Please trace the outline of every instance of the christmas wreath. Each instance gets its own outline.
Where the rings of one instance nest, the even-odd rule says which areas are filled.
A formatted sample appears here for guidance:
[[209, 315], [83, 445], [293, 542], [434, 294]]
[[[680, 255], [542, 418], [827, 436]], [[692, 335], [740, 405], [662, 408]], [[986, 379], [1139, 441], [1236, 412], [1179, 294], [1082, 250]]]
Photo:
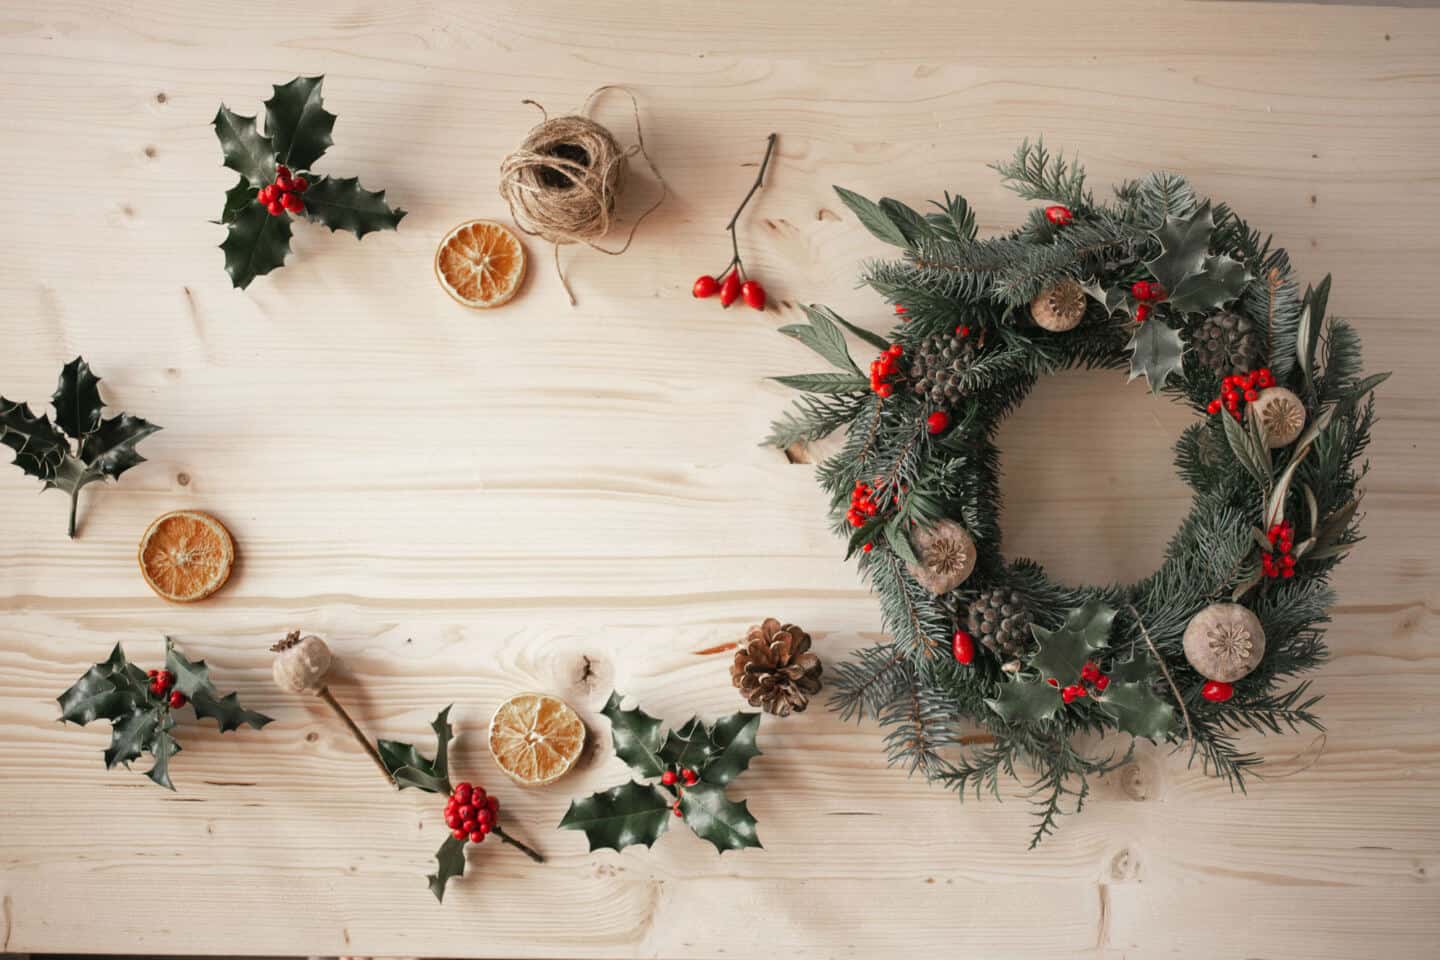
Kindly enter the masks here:
[[[1038, 204], [1023, 225], [1001, 236], [978, 240], [975, 214], [963, 198], [948, 196], [925, 214], [887, 197], [877, 203], [837, 187], [840, 197], [872, 234], [904, 250], [902, 260], [868, 264], [863, 280], [893, 305], [899, 322], [885, 339], [818, 306], [807, 308], [808, 322], [783, 328], [839, 371], [775, 378], [806, 394], [774, 427], [767, 442], [784, 449], [848, 428], [840, 450], [821, 464], [817, 476], [831, 498], [833, 524], [879, 597], [890, 641], [859, 652], [835, 672], [833, 705], [844, 717], [874, 716], [886, 728], [889, 760], [960, 792], [998, 792], [1005, 776], [1025, 781], [1038, 808], [1033, 845], [1055, 829], [1060, 813], [1083, 806], [1090, 779], [1126, 763], [1136, 736], [1189, 748], [1189, 760], [1240, 788], [1261, 758], [1237, 745], [1235, 734], [1321, 726], [1307, 682], [1292, 679], [1324, 660], [1330, 573], [1358, 538], [1358, 489], [1374, 416], [1372, 391], [1387, 375], [1361, 377], [1360, 339], [1349, 323], [1325, 316], [1330, 279], [1300, 293], [1287, 255], [1223, 205], [1202, 200], [1181, 176], [1162, 172], [1120, 185], [1111, 201], [1096, 201], [1079, 166], [1028, 142], [996, 169], [1014, 191]], [[1078, 587], [1053, 582], [1036, 562], [1002, 557], [995, 429], [1044, 374], [1075, 367], [1124, 369], [1198, 414], [1174, 446], [1177, 470], [1194, 491], [1193, 504], [1155, 573], [1136, 584]], [[1128, 735], [1129, 749], [1094, 752], [1077, 746], [1077, 735]], [[879, 351], [866, 376], [851, 359], [844, 331]]]

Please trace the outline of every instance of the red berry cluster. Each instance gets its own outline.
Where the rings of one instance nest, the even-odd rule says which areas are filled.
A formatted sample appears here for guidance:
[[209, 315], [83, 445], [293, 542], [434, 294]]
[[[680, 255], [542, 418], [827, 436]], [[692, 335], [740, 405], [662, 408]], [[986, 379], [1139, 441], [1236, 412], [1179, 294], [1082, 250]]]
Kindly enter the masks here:
[[873, 391], [882, 399], [894, 395], [895, 384], [886, 379], [899, 375], [899, 364], [904, 350], [900, 344], [892, 344], [870, 364], [870, 384]]
[[475, 787], [466, 781], [456, 786], [450, 795], [445, 808], [445, 821], [455, 839], [467, 839], [473, 843], [479, 843], [498, 826], [499, 801], [496, 797], [488, 796], [482, 787]]
[[[1068, 685], [1061, 689], [1062, 700], [1066, 705], [1086, 696], [1097, 696], [1105, 691], [1110, 682], [1109, 676], [1101, 672], [1097, 664], [1091, 661], [1082, 666], [1080, 683]], [[1059, 687], [1059, 681], [1050, 677], [1047, 681], [1052, 686]]]
[[1073, 213], [1067, 206], [1061, 205], [1052, 205], [1046, 207], [1044, 213], [1047, 220], [1052, 224], [1058, 226], [1068, 225], [1073, 222]]
[[720, 279], [709, 275], [704, 275], [696, 279], [692, 288], [692, 294], [695, 298], [706, 299], [719, 293], [722, 307], [727, 308], [737, 300], [743, 298], [746, 304], [756, 310], [763, 310], [766, 303], [766, 292], [759, 282], [748, 279], [741, 283], [738, 263], [735, 268], [727, 270]]
[[1222, 408], [1229, 412], [1237, 421], [1241, 419], [1240, 404], [1242, 400], [1249, 403], [1258, 399], [1259, 391], [1274, 386], [1275, 381], [1269, 367], [1264, 367], [1242, 374], [1232, 375], [1224, 378], [1220, 396], [1210, 402], [1207, 407], [1208, 414], [1218, 414]]
[[1146, 321], [1152, 312], [1152, 304], [1162, 302], [1166, 297], [1166, 292], [1160, 284], [1144, 280], [1140, 280], [1131, 285], [1131, 295], [1140, 302], [1135, 311], [1135, 322], [1142, 323]]
[[1234, 690], [1232, 684], [1219, 681], [1208, 681], [1202, 686], [1201, 695], [1204, 699], [1213, 702], [1223, 702], [1228, 700], [1233, 696]]
[[282, 164], [278, 164], [276, 180], [260, 189], [257, 195], [258, 202], [265, 206], [270, 215], [278, 216], [285, 212], [296, 214], [302, 213], [305, 208], [304, 203], [300, 196], [308, 189], [309, 184], [304, 176], [292, 176], [290, 169]]
[[1265, 576], [1271, 578], [1290, 578], [1294, 576], [1296, 559], [1292, 552], [1294, 531], [1291, 521], [1284, 521], [1271, 526], [1266, 534], [1271, 546], [1271, 552], [1261, 553], [1262, 570]]
[[[683, 797], [683, 787], [694, 787], [699, 781], [699, 777], [694, 769], [686, 767], [678, 770], [672, 769], [666, 769], [661, 776], [661, 783], [668, 787], [675, 787], [676, 800], [672, 808], [675, 817], [683, 816], [679, 797]], [[683, 786], [676, 786], [679, 781], [683, 781]]]
[[175, 677], [171, 671], [152, 669], [146, 672], [149, 680], [148, 690], [151, 696], [164, 701], [174, 710], [183, 707], [188, 701], [184, 694], [178, 690], [174, 689]]
[[902, 318], [902, 322], [909, 322], [908, 309], [900, 304], [894, 304], [894, 313]]
[[874, 498], [874, 489], [862, 481], [857, 480], [852, 491], [850, 507], [845, 517], [852, 527], [861, 527], [871, 518], [877, 515], [879, 511], [879, 506]]

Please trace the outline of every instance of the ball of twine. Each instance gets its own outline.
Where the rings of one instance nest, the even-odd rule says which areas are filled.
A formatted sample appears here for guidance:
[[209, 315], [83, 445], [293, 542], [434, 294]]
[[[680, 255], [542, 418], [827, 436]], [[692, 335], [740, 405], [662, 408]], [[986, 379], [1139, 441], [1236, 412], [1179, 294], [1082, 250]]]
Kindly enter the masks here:
[[[623, 254], [628, 248], [640, 223], [661, 204], [667, 191], [663, 179], [645, 151], [634, 95], [630, 94], [635, 113], [637, 143], [624, 149], [609, 130], [584, 114], [598, 95], [613, 87], [601, 87], [590, 95], [580, 113], [550, 119], [541, 105], [531, 100], [523, 101], [539, 108], [546, 118], [532, 129], [520, 146], [501, 162], [499, 190], [520, 230], [555, 244], [556, 269], [573, 306], [575, 299], [559, 267], [558, 246], [580, 242], [609, 255]], [[663, 188], [660, 198], [636, 219], [623, 246], [610, 250], [595, 243], [612, 228], [617, 201], [624, 191], [630, 156], [641, 154]]]

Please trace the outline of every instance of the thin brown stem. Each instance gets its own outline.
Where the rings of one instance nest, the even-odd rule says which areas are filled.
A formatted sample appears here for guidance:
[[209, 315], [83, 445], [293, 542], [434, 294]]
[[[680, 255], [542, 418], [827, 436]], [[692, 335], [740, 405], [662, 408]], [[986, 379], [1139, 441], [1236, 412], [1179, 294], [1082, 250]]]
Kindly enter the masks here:
[[362, 747], [380, 771], [388, 783], [394, 784], [393, 779], [377, 749], [365, 735], [341, 704], [336, 699], [326, 686], [317, 694], [344, 722], [354, 738]]
[[717, 277], [723, 277], [733, 268], [738, 270], [743, 280], [745, 274], [743, 264], [739, 251], [736, 225], [739, 217], [754, 195], [763, 185], [764, 178], [778, 138], [778, 133], [771, 133], [767, 139], [767, 149], [755, 180], [725, 228], [730, 233], [732, 241], [732, 260]]
[[1186, 727], [1186, 740], [1194, 740], [1194, 735], [1190, 717], [1182, 695], [1167, 666], [1163, 657], [1152, 640], [1138, 610], [1132, 602], [1126, 605], [1135, 618], [1143, 639], [1156, 659], [1157, 664], [1164, 678], [1170, 687], [1180, 711]]
[[513, 846], [530, 858], [534, 862], [543, 864], [545, 860], [543, 856], [532, 848], [520, 841], [515, 839], [506, 833], [497, 825], [492, 830], [502, 841]]

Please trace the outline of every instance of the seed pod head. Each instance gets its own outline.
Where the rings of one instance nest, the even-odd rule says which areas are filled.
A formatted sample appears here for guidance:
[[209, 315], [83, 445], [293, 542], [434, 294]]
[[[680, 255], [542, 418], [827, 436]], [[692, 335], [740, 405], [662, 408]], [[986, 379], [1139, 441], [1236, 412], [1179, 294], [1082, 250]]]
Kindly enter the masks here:
[[1264, 630], [1258, 617], [1246, 607], [1232, 603], [1217, 603], [1206, 607], [1194, 616], [1184, 631], [1183, 646], [1186, 658], [1195, 670], [1208, 679], [1225, 683], [1235, 682], [1248, 674], [1260, 663], [1266, 644]]
[[1270, 387], [1259, 392], [1257, 399], [1248, 406], [1248, 413], [1252, 418], [1256, 418], [1267, 445], [1273, 448], [1284, 447], [1298, 439], [1305, 425], [1306, 419], [1304, 405], [1296, 394], [1284, 387]]
[[1080, 284], [1072, 278], [1065, 278], [1045, 289], [1032, 300], [1030, 310], [1032, 318], [1037, 325], [1050, 332], [1066, 332], [1078, 326], [1084, 317], [1086, 308], [1086, 294]]
[[272, 666], [274, 681], [281, 688], [293, 693], [318, 694], [326, 687], [326, 678], [334, 657], [325, 642], [317, 636], [311, 635], [302, 636], [299, 631], [294, 631], [271, 648], [275, 655]]

